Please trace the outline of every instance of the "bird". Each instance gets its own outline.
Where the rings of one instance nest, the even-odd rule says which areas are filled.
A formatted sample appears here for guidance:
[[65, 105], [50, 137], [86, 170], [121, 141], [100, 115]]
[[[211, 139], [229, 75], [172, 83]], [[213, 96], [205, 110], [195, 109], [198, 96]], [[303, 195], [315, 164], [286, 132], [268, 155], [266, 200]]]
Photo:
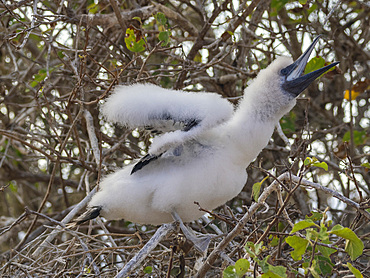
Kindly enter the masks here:
[[319, 39], [319, 35], [301, 56], [294, 62], [291, 58], [283, 56], [279, 57], [259, 73], [249, 86], [244, 91], [243, 97], [235, 109], [229, 101], [214, 93], [202, 92], [198, 93], [167, 89], [149, 83], [117, 86], [101, 107], [101, 111], [106, 120], [130, 128], [143, 128], [152, 131], [155, 135], [147, 154], [141, 158], [102, 179], [98, 191], [91, 199], [87, 211], [75, 220], [76, 224], [81, 224], [100, 215], [109, 220], [125, 219], [138, 224], [148, 224], [157, 225], [177, 221], [186, 237], [200, 250], [204, 251], [204, 246], [183, 223], [196, 220], [204, 214], [195, 203], [208, 210], [212, 210], [224, 204], [239, 194], [245, 185], [247, 178], [246, 168], [268, 143], [280, 119], [295, 106], [297, 97], [317, 78], [340, 62], [335, 62], [307, 74], [303, 74], [310, 55]]

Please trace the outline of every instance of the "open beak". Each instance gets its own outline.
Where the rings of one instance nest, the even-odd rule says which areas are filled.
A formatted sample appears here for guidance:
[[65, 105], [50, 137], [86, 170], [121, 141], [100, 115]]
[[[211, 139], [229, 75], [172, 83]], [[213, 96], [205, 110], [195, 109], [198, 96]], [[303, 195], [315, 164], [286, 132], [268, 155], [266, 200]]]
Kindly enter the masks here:
[[282, 83], [282, 88], [286, 91], [292, 94], [296, 97], [313, 82], [313, 81], [331, 68], [337, 65], [340, 62], [335, 62], [331, 64], [319, 69], [305, 75], [302, 75], [304, 71], [309, 58], [314, 48], [320, 37], [321, 36], [317, 36], [307, 50], [293, 63], [287, 67], [281, 70], [280, 74], [286, 77], [286, 78], [283, 84]]

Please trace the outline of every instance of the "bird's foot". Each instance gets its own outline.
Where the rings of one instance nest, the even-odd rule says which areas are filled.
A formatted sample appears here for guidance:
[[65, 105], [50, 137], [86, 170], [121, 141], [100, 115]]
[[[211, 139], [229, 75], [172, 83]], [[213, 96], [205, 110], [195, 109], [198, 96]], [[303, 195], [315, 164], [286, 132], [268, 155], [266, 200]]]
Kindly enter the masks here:
[[210, 242], [212, 238], [213, 237], [205, 235], [203, 236], [197, 237], [190, 239], [189, 240], [194, 244], [194, 248], [200, 252], [200, 253], [205, 254], [208, 249]]
[[212, 236], [208, 235], [197, 236], [192, 230], [185, 226], [178, 214], [174, 212], [172, 215], [175, 221], [178, 222], [181, 230], [185, 236], [187, 240], [191, 242], [196, 250], [203, 254], [207, 251], [210, 241], [212, 238]]

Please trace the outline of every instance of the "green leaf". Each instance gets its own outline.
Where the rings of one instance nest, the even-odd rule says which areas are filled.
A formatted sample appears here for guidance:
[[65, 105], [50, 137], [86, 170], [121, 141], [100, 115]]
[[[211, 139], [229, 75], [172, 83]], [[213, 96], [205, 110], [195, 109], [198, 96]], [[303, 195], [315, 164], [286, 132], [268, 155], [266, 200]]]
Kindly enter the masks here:
[[327, 229], [324, 224], [321, 224], [320, 229], [318, 234], [318, 238], [323, 242], [325, 242], [329, 240], [329, 235], [327, 231]]
[[88, 13], [92, 14], [96, 14], [99, 10], [99, 4], [92, 3], [92, 4], [87, 7]]
[[363, 276], [360, 271], [356, 268], [352, 266], [353, 265], [348, 262], [346, 266], [347, 266], [352, 273], [353, 275], [354, 273], [355, 278], [363, 278]]
[[223, 278], [239, 278], [236, 273], [235, 266], [231, 265], [227, 267], [223, 272]]
[[9, 182], [9, 188], [12, 192], [17, 193], [18, 191], [18, 186], [12, 182]]
[[286, 134], [291, 133], [296, 131], [296, 125], [295, 123], [297, 116], [293, 111], [290, 111], [288, 115], [283, 116], [280, 122], [281, 127], [285, 135]]
[[328, 165], [324, 162], [319, 162], [317, 158], [313, 157], [306, 157], [304, 161], [304, 165], [307, 166], [314, 166], [322, 168], [327, 171], [328, 171]]
[[156, 19], [158, 24], [161, 25], [165, 26], [167, 24], [168, 20], [164, 14], [160, 12], [158, 12], [155, 16]]
[[312, 7], [310, 7], [306, 10], [308, 15], [310, 15], [312, 12], [317, 10], [318, 9], [318, 5], [315, 3], [310, 6]]
[[62, 52], [61, 50], [57, 52], [58, 57], [62, 59], [63, 58], [66, 56], [64, 55], [63, 50]]
[[325, 257], [321, 256], [317, 256], [317, 264], [316, 271], [322, 276], [326, 276], [332, 273], [332, 270], [334, 265], [331, 261], [330, 258]]
[[315, 240], [319, 237], [319, 233], [317, 232], [318, 231], [312, 228], [308, 228], [310, 229], [306, 229], [306, 239], [309, 240]]
[[255, 202], [258, 202], [258, 200], [260, 193], [260, 189], [263, 183], [268, 177], [269, 176], [265, 177], [261, 182], [254, 183], [252, 189], [252, 195]]
[[133, 17], [132, 19], [136, 20], [140, 22], [141, 25], [142, 23], [142, 21], [140, 17]]
[[308, 62], [305, 68], [304, 74], [307, 74], [314, 71], [319, 69], [325, 66], [326, 60], [321, 57], [314, 57]]
[[365, 162], [367, 163], [362, 163], [361, 166], [366, 168], [370, 169], [370, 163]]
[[310, 242], [306, 239], [293, 235], [295, 236], [290, 236], [286, 238], [286, 242], [295, 250], [290, 253], [292, 257], [295, 261], [301, 260], [302, 258], [302, 256], [305, 252], [309, 243]]
[[297, 231], [304, 229], [308, 227], [314, 226], [319, 227], [318, 225], [314, 223], [311, 219], [305, 219], [307, 220], [303, 220], [295, 224], [291, 232], [291, 234]]
[[194, 58], [194, 61], [200, 63], [202, 63], [202, 56], [200, 52], [197, 52], [197, 53]]
[[37, 74], [34, 75], [34, 79], [30, 82], [31, 87], [33, 87], [37, 86], [40, 82], [44, 81], [47, 76], [47, 72], [46, 69], [40, 69]]
[[244, 258], [240, 259], [235, 263], [235, 270], [238, 277], [242, 277], [248, 270], [250, 266], [250, 262], [246, 259], [242, 259]]
[[261, 278], [279, 278], [283, 276], [280, 276], [270, 271], [268, 271], [268, 272], [261, 275]]
[[171, 31], [163, 31], [159, 33], [158, 38], [161, 42], [162, 41], [164, 42], [160, 45], [162, 46], [166, 46], [169, 42], [170, 37], [171, 35]]
[[287, 278], [286, 269], [284, 266], [274, 266], [272, 265], [267, 262], [271, 255], [270, 255], [266, 257], [259, 263], [259, 264], [262, 269], [263, 274], [264, 273], [261, 277], [265, 277], [265, 278], [269, 277], [274, 278]]
[[320, 277], [316, 270], [316, 261], [315, 258], [312, 262], [311, 268], [310, 266], [309, 269], [311, 273], [311, 275], [315, 278], [320, 278]]
[[320, 251], [323, 256], [329, 258], [331, 254], [335, 253], [336, 251], [337, 253], [337, 250], [332, 248], [323, 246], [322, 245], [318, 245], [316, 246], [319, 251]]
[[312, 165], [316, 167], [318, 167], [324, 169], [326, 171], [328, 171], [328, 167], [327, 163], [323, 162], [314, 162]]
[[34, 34], [30, 34], [29, 37], [29, 38], [38, 42], [41, 42], [43, 40], [40, 38], [41, 37]]
[[344, 227], [338, 224], [336, 224], [329, 233], [334, 234], [343, 238], [346, 239], [346, 243], [345, 250], [348, 253], [352, 260], [354, 260], [359, 257], [363, 253], [364, 245], [363, 243], [351, 229], [347, 228]]
[[263, 244], [263, 242], [261, 242], [258, 244], [256, 244], [252, 243], [254, 242], [248, 241], [245, 246], [245, 249], [248, 254], [254, 259], [260, 254]]
[[[361, 131], [355, 130], [353, 132], [353, 136], [354, 144], [357, 146], [365, 144], [365, 143], [367, 139], [366, 130]], [[348, 142], [351, 140], [351, 136], [350, 131], [347, 131], [344, 135], [342, 141], [344, 142]]]
[[312, 212], [304, 217], [306, 218], [304, 219], [309, 219], [313, 221], [318, 221], [322, 219], [323, 218], [323, 214], [318, 212]]
[[288, 0], [272, 0], [271, 3], [271, 14], [269, 15], [273, 16], [276, 16], [281, 9], [290, 1]]
[[36, 85], [40, 82], [35, 81], [31, 81], [30, 86], [34, 88], [36, 86], [38, 86]]
[[312, 162], [310, 157], [306, 157], [304, 161], [304, 165], [306, 166], [311, 164]]
[[278, 236], [274, 236], [270, 235], [269, 238], [270, 242], [268, 243], [273, 247], [277, 246], [279, 243], [279, 238]]
[[153, 269], [152, 270], [152, 266], [146, 266], [143, 271], [144, 271], [144, 273], [148, 274], [152, 273]]
[[126, 31], [125, 43], [127, 48], [131, 51], [137, 53], [137, 52], [141, 52], [145, 50], [145, 42], [143, 38], [139, 39], [137, 38], [135, 34], [134, 29], [128, 28]]

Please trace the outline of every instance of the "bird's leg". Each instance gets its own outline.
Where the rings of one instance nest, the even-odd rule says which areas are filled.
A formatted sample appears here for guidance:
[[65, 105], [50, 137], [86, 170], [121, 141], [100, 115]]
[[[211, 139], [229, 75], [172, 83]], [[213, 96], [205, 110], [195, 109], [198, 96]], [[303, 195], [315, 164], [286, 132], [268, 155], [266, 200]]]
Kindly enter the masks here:
[[180, 228], [187, 239], [193, 243], [195, 248], [200, 252], [203, 254], [208, 248], [210, 241], [212, 237], [208, 235], [204, 235], [200, 237], [197, 237], [189, 228], [185, 226], [183, 222], [179, 216], [176, 211], [172, 211], [171, 215], [175, 221], [179, 223]]

